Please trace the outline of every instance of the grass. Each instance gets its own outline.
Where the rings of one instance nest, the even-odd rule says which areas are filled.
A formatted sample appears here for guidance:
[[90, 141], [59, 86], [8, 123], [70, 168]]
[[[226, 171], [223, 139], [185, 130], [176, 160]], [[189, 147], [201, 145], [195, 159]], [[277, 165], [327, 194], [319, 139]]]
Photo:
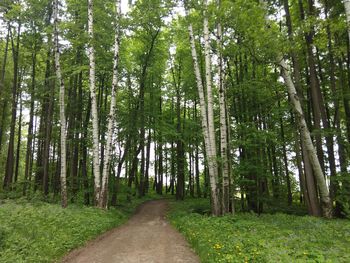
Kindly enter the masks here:
[[58, 204], [50, 204], [42, 202], [30, 202], [22, 200], [8, 200], [0, 202], [0, 262], [4, 263], [31, 262], [35, 263], [56, 261], [63, 257], [69, 251], [83, 245], [89, 240], [110, 229], [124, 223], [134, 211], [139, 204], [149, 199], [154, 199], [154, 195], [140, 199], [135, 199], [130, 203], [123, 203], [119, 205], [117, 209], [113, 208], [107, 211], [104, 211], [97, 208], [71, 205], [66, 209], [62, 209]]
[[210, 210], [208, 200], [202, 199], [190, 199], [184, 202], [173, 202], [171, 210], [168, 215], [171, 222], [186, 238], [201, 258], [201, 262], [317, 262], [350, 262], [350, 220], [327, 220], [306, 216], [301, 216], [282, 214], [265, 214], [258, 216], [254, 214], [242, 213], [234, 216], [230, 215], [222, 217], [211, 217], [204, 214]]

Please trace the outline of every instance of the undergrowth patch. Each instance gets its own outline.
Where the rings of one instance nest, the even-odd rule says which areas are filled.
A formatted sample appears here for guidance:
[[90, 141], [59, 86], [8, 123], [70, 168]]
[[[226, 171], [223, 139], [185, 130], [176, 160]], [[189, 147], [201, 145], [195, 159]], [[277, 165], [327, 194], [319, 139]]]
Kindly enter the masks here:
[[117, 208], [112, 208], [107, 211], [91, 207], [72, 205], [63, 210], [58, 204], [50, 204], [38, 201], [30, 202], [23, 200], [11, 200], [3, 201], [0, 205], [0, 262], [4, 263], [31, 262], [35, 263], [42, 262], [52, 262], [59, 259], [70, 250], [83, 245], [89, 240], [110, 229], [124, 223], [133, 212], [138, 205], [148, 199], [154, 199], [154, 196], [138, 199], [133, 199], [132, 202], [124, 203], [120, 203]]
[[172, 202], [172, 208], [168, 215], [171, 222], [187, 239], [199, 255], [202, 263], [211, 262], [350, 262], [350, 220], [328, 220], [307, 216], [301, 216], [282, 214], [263, 214], [259, 216], [255, 214], [242, 213], [220, 217], [212, 217], [198, 211], [209, 211], [209, 201], [204, 199], [189, 199], [184, 202]]

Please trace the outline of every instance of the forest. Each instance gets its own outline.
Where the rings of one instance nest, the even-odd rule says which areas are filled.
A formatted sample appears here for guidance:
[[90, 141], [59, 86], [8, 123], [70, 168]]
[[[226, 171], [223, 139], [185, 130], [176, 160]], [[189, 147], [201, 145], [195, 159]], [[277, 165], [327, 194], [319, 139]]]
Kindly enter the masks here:
[[[52, 0], [0, 0], [0, 262], [95, 262], [63, 255], [110, 229], [117, 236], [123, 234], [116, 227], [122, 224], [142, 225], [143, 216], [165, 217], [164, 225], [169, 223], [180, 232], [167, 232], [177, 242], [188, 242], [195, 254], [186, 256], [189, 262], [350, 262], [350, 224], [350, 0]], [[153, 259], [145, 254], [145, 261], [136, 259], [124, 262], [180, 262], [164, 240], [168, 256]], [[113, 261], [106, 251], [105, 262], [123, 262], [116, 254]], [[163, 242], [147, 238], [147, 242]]]

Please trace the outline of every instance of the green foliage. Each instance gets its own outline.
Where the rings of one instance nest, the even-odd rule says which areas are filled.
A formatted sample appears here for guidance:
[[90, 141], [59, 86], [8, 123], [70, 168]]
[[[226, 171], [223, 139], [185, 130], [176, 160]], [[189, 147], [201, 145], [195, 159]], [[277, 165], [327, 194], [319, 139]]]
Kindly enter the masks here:
[[[69, 251], [77, 247], [84, 245], [87, 241], [104, 232], [125, 222], [134, 211], [137, 205], [144, 201], [154, 197], [148, 197], [141, 199], [136, 199], [129, 203], [121, 203], [117, 209], [111, 209], [107, 211], [96, 208], [70, 205], [67, 209], [62, 209], [59, 205], [40, 202], [29, 203], [23, 199], [19, 199], [16, 201], [7, 201], [0, 205], [0, 262], [6, 263], [21, 262], [51, 262], [60, 258]], [[126, 200], [126, 198], [121, 198], [121, 200]]]
[[201, 258], [202, 262], [326, 262], [349, 262], [350, 258], [349, 248], [350, 242], [350, 222], [346, 220], [327, 220], [306, 216], [302, 217], [283, 214], [270, 215], [266, 214], [259, 216], [247, 213], [220, 217], [212, 217], [196, 213], [205, 207], [209, 208], [209, 200], [201, 199], [193, 200], [172, 204], [172, 209], [169, 215], [170, 220], [177, 229], [184, 234]]

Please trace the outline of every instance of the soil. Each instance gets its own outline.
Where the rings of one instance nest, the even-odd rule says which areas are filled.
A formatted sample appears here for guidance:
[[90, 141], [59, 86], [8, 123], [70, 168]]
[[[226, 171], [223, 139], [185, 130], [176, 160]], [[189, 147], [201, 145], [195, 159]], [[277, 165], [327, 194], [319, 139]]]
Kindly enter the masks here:
[[166, 200], [156, 200], [147, 202], [141, 205], [129, 221], [125, 224], [117, 228], [111, 230], [92, 241], [82, 248], [74, 250], [65, 257], [61, 262], [68, 263], [163, 263], [200, 263], [199, 258], [190, 248], [188, 244], [181, 234], [174, 229], [165, 218], [167, 210], [168, 204]]

